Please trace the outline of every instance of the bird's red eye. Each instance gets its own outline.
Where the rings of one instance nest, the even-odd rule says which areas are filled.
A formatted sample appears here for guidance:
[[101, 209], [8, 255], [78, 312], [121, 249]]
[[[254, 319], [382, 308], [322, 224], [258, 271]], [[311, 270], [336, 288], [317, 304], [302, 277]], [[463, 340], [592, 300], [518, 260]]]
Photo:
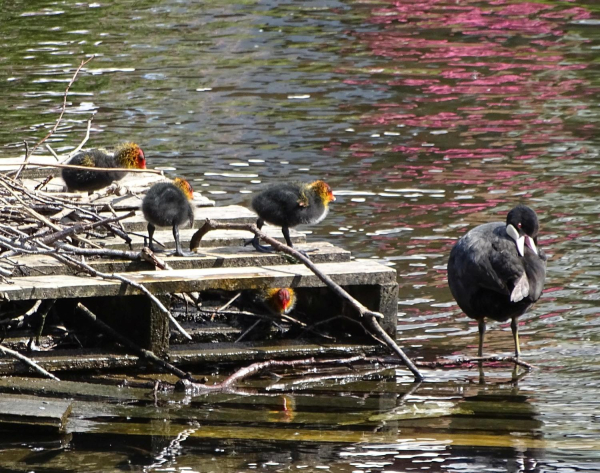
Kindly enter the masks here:
[[520, 223], [518, 223], [517, 227], [520, 228], [522, 227], [522, 224]]

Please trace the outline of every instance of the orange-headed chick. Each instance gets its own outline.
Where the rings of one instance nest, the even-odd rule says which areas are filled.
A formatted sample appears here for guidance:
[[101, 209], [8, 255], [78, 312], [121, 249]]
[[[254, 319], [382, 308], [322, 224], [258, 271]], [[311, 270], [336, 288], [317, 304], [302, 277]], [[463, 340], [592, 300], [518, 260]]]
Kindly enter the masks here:
[[194, 211], [191, 202], [193, 198], [193, 191], [191, 186], [185, 179], [177, 178], [172, 182], [160, 182], [152, 186], [148, 191], [142, 202], [142, 209], [144, 216], [148, 223], [149, 246], [152, 251], [155, 251], [153, 244], [153, 237], [156, 226], [163, 227], [172, 226], [176, 247], [175, 255], [184, 256], [180, 243], [179, 232], [179, 227], [189, 222], [190, 226], [193, 226], [194, 218]]
[[296, 303], [296, 296], [295, 291], [291, 288], [270, 288], [261, 291], [258, 293], [258, 297], [263, 306], [267, 308], [272, 313], [275, 315], [288, 314], [294, 307]]
[[[276, 184], [257, 194], [253, 199], [251, 204], [253, 209], [258, 214], [257, 227], [261, 229], [265, 222], [281, 227], [283, 235], [289, 247], [293, 247], [289, 233], [289, 229], [301, 224], [312, 224], [321, 222], [327, 216], [329, 203], [336, 200], [329, 185], [323, 181], [318, 180], [308, 184], [288, 183]], [[258, 251], [265, 252], [271, 251], [260, 244], [257, 236], [250, 242]]]
[[[104, 168], [146, 169], [146, 161], [144, 153], [138, 145], [130, 142], [119, 145], [112, 154], [100, 149], [95, 149], [79, 152], [69, 160], [67, 164], [89, 167]], [[101, 189], [108, 186], [114, 181], [122, 179], [127, 173], [116, 171], [89, 171], [85, 170], [64, 168], [62, 171], [62, 177], [70, 191], [86, 191], [90, 192]]]

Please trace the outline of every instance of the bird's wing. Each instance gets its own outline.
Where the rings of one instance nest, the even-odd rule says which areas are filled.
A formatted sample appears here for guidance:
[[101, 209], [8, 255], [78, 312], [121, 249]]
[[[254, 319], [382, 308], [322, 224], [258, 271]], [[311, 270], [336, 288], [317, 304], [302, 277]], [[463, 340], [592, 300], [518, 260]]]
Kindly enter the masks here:
[[[525, 275], [522, 262], [519, 258], [516, 247], [513, 241], [503, 235], [504, 229], [504, 224], [487, 224], [478, 227], [467, 235], [464, 242], [465, 247], [466, 270], [471, 273], [471, 278], [477, 285], [493, 291], [511, 296], [517, 282]], [[515, 295], [529, 291], [525, 289], [525, 284], [529, 285], [525, 276], [525, 281]]]
[[520, 301], [529, 295], [529, 281], [525, 273], [517, 280], [511, 293], [510, 298], [511, 302], [518, 302]]

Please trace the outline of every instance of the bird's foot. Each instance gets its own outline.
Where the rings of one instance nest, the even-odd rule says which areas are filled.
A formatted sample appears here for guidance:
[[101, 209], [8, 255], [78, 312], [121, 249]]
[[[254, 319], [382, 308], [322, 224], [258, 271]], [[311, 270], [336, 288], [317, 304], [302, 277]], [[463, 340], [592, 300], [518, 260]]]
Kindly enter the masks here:
[[[148, 248], [149, 248], [151, 252], [158, 254], [165, 253], [165, 250], [163, 249], [157, 248], [153, 245], [149, 245]], [[145, 244], [144, 246], [146, 246]]]
[[272, 253], [275, 251], [269, 246], [264, 246], [259, 244], [259, 242], [258, 238], [253, 238], [253, 239], [245, 241], [243, 246], [247, 246], [251, 244], [258, 252], [265, 253]]
[[189, 251], [185, 251], [181, 249], [176, 249], [174, 252], [170, 253], [170, 256], [181, 256], [179, 257], [193, 256], [197, 255], [196, 253]]

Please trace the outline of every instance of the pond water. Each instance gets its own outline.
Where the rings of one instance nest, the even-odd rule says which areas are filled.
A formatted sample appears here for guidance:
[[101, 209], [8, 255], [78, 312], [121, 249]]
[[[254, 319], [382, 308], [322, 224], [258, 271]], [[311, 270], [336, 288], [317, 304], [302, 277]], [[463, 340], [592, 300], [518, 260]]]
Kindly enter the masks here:
[[[549, 256], [545, 295], [521, 321], [521, 345], [525, 360], [541, 368], [514, 382], [508, 368], [488, 368], [484, 382], [476, 370], [434, 371], [421, 386], [412, 385], [404, 370], [367, 374], [343, 385], [334, 381], [308, 382], [274, 397], [243, 398], [230, 406], [198, 400], [156, 410], [156, 418], [105, 425], [96, 435], [74, 437], [64, 450], [51, 441], [1, 441], [0, 463], [11, 460], [11, 471], [332, 471], [337, 472], [600, 471], [600, 259], [597, 190], [600, 173], [600, 5], [594, 0], [400, 0], [394, 1], [354, 0], [198, 2], [172, 0], [101, 2], [10, 0], [0, 3], [0, 159], [22, 154], [22, 140], [35, 143], [52, 127], [60, 111], [64, 89], [82, 58], [95, 54], [73, 85], [64, 119], [49, 143], [60, 153], [75, 147], [84, 136], [87, 120], [94, 114], [90, 146], [110, 146], [126, 139], [141, 143], [152, 167], [167, 167], [191, 180], [194, 188], [221, 204], [248, 204], [251, 194], [267, 183], [289, 179], [326, 179], [338, 198], [325, 222], [310, 228], [311, 236], [351, 249], [356, 257], [378, 258], [397, 269], [400, 288], [398, 339], [413, 358], [476, 354], [477, 325], [459, 312], [447, 287], [445, 267], [450, 247], [469, 227], [500, 219], [519, 201], [536, 209], [541, 222], [540, 244]], [[509, 324], [490, 324], [485, 352], [510, 354], [512, 346]], [[183, 405], [196, 409], [192, 425], [174, 417]], [[134, 442], [125, 432], [139, 434]]]

